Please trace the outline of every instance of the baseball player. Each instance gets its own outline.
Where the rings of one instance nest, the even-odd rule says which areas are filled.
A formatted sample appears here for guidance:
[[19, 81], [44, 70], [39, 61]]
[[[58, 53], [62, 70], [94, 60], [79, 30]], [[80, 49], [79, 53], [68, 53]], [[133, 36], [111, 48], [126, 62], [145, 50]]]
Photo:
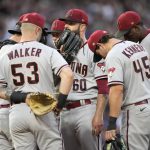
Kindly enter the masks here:
[[127, 11], [123, 13], [118, 17], [117, 21], [117, 25], [118, 31], [116, 33], [116, 37], [120, 37], [123, 36], [125, 40], [127, 40], [135, 42], [139, 42], [142, 46], [146, 48], [146, 50], [148, 50], [149, 55], [150, 53], [150, 41], [149, 43], [150, 39], [150, 30], [146, 28], [142, 21], [141, 17], [137, 12], [133, 11]]
[[[20, 43], [13, 46], [7, 51], [6, 55], [0, 56], [0, 62], [4, 67], [0, 69], [0, 80], [1, 86], [0, 93], [0, 97], [5, 99], [9, 99], [11, 92], [4, 88], [4, 85], [13, 91], [30, 92], [48, 92], [52, 93], [55, 98], [55, 91], [53, 77], [53, 72], [61, 77], [61, 81], [59, 91], [58, 102], [57, 109], [62, 109], [65, 99], [66, 99], [71, 87], [73, 78], [73, 74], [70, 68], [67, 63], [63, 58], [56, 50], [38, 42], [40, 40], [42, 33], [42, 28], [44, 28], [45, 22], [44, 17], [39, 14], [34, 12], [35, 13], [29, 13], [24, 16], [21, 22], [21, 29], [22, 35]], [[59, 125], [55, 115], [53, 111], [45, 115], [39, 116], [35, 116], [28, 105], [23, 101], [19, 101], [21, 97], [18, 97], [18, 100], [15, 104], [12, 100], [12, 105], [9, 116], [10, 126], [10, 130], [14, 144], [15, 150], [24, 150], [22, 149], [31, 150], [37, 150], [37, 144], [40, 150], [50, 149], [57, 150], [62, 150], [62, 139], [58, 130]]]
[[[89, 49], [88, 44], [87, 46], [85, 35], [86, 29], [88, 25], [88, 16], [83, 10], [79, 9], [71, 9], [66, 13], [65, 18], [61, 18], [59, 19], [65, 22], [65, 28], [75, 32], [82, 38], [83, 44], [81, 48], [70, 65], [72, 70], [74, 73], [74, 79], [72, 88], [68, 96], [67, 100], [67, 104], [64, 110], [60, 115], [61, 119], [61, 130], [64, 141], [65, 150], [97, 150], [101, 149], [101, 145], [99, 145], [99, 134], [101, 131], [103, 123], [103, 109], [106, 101], [103, 94], [108, 94], [106, 83], [107, 81], [107, 77], [105, 73], [105, 65], [103, 60], [97, 64], [92, 62], [93, 57], [93, 53]], [[96, 81], [102, 85], [97, 87]], [[96, 104], [97, 101], [97, 106]]]
[[[51, 26], [50, 31], [46, 32], [49, 34], [50, 34], [55, 47], [56, 47], [56, 44], [59, 38], [65, 27], [65, 23], [64, 22], [59, 20], [60, 19], [56, 19], [52, 22]], [[54, 79], [54, 83], [56, 87], [56, 90], [58, 90], [60, 82], [60, 77], [55, 75], [53, 75]]]
[[[10, 134], [9, 129], [9, 111], [10, 105], [9, 101], [8, 101], [1, 99], [0, 100], [0, 149], [3, 150], [12, 150], [13, 148], [13, 147]], [[1, 49], [3, 46], [3, 52], [1, 52], [1, 55], [4, 55], [6, 49], [8, 49], [14, 44], [18, 43], [20, 41], [21, 35], [20, 25], [19, 22], [17, 22], [14, 29], [8, 30], [8, 31], [11, 35], [9, 39], [5, 40], [2, 42], [1, 43], [1, 47], [0, 45]]]
[[52, 35], [52, 41], [54, 42], [54, 46], [55, 45], [59, 38], [61, 33], [62, 33], [65, 27], [65, 23], [64, 22], [59, 20], [60, 19], [55, 19], [52, 23], [50, 30], [50, 32], [47, 32]]
[[100, 55], [101, 57], [105, 58], [106, 64], [106, 70], [108, 74], [108, 84], [110, 88], [109, 91], [109, 105], [110, 109], [109, 116], [109, 124], [106, 131], [105, 136], [106, 140], [111, 140], [115, 139], [116, 135], [116, 121], [122, 109], [122, 123], [121, 132], [126, 142], [127, 148], [129, 150], [148, 150], [150, 139], [150, 103], [150, 79], [149, 81], [150, 75], [149, 69], [150, 67], [149, 60], [149, 56], [146, 50], [140, 45], [136, 43], [129, 41], [125, 41], [119, 40], [110, 35], [107, 31], [97, 30], [89, 37], [88, 42], [89, 46], [95, 45], [92, 50], [96, 55]]

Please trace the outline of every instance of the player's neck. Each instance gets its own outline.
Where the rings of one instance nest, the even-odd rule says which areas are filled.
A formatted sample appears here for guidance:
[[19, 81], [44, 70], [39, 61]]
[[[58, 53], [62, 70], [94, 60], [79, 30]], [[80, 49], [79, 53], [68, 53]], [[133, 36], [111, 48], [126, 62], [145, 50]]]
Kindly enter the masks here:
[[28, 38], [30, 37], [21, 37], [21, 38], [20, 42], [33, 41], [37, 41], [37, 39], [33, 37]]
[[123, 41], [118, 39], [112, 38], [110, 42], [111, 42], [110, 46], [111, 45], [110, 49], [121, 42]]

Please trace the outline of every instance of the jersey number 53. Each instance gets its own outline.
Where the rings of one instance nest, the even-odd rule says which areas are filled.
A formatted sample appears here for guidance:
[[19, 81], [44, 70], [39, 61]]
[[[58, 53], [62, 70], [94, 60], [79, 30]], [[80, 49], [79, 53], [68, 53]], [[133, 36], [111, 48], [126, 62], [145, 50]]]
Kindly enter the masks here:
[[21, 63], [19, 64], [12, 64], [11, 66], [11, 70], [12, 74], [15, 78], [13, 80], [14, 85], [18, 86], [22, 86], [25, 82], [26, 81], [30, 84], [37, 84], [39, 81], [38, 66], [36, 62], [29, 62], [26, 64], [26, 68], [28, 68], [32, 71], [31, 72], [30, 76], [25, 77], [24, 73], [23, 75], [23, 70], [22, 72], [17, 70], [20, 69], [23, 67]]

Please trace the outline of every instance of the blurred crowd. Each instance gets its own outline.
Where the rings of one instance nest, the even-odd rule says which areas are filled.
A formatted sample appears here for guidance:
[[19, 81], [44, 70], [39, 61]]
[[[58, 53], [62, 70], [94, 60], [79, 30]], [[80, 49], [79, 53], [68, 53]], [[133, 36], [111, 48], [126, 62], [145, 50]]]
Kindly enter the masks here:
[[89, 26], [87, 31], [87, 38], [94, 30], [99, 29], [105, 29], [112, 33], [116, 32], [116, 22], [118, 15], [124, 11], [131, 10], [133, 10], [139, 12], [143, 20], [145, 25], [150, 28], [150, 17], [149, 13], [150, 7], [149, 0], [78, 0], [80, 1], [72, 0], [23, 0], [25, 1], [19, 0], [0, 0], [0, 18], [1, 16], [0, 23], [0, 40], [6, 39], [9, 35], [7, 31], [9, 29], [14, 27], [17, 20], [20, 15], [27, 12], [34, 12], [32, 11], [38, 12], [45, 16], [47, 20], [47, 27], [50, 28], [50, 26], [53, 20], [60, 17], [63, 17], [67, 10], [73, 8], [80, 8], [86, 11], [89, 17]]

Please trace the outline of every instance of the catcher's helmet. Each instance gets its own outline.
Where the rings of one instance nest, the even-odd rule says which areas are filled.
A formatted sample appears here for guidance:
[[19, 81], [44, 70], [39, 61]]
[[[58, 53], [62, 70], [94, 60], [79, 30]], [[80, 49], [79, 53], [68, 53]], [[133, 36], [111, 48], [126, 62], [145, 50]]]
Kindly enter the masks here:
[[127, 150], [126, 146], [123, 139], [120, 135], [121, 134], [117, 134], [115, 140], [107, 141], [104, 143], [103, 150]]

